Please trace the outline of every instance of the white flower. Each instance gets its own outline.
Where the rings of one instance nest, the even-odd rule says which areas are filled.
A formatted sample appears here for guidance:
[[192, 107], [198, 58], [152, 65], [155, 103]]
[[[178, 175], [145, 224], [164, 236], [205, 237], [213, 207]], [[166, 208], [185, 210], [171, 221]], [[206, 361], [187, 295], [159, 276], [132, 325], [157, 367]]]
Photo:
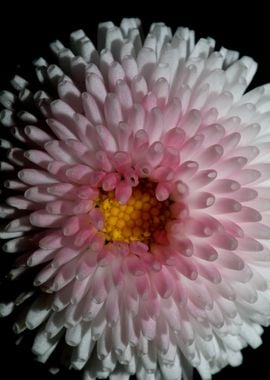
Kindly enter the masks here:
[[[0, 314], [9, 315], [18, 304], [22, 305], [22, 316], [15, 325], [16, 332], [39, 328], [32, 348], [40, 361], [45, 362], [55, 349], [63, 336], [70, 354], [70, 367], [84, 371], [84, 380], [108, 378], [112, 380], [127, 379], [134, 373], [139, 380], [191, 380], [194, 366], [205, 380], [228, 364], [235, 366], [242, 362], [241, 350], [248, 344], [255, 348], [261, 343], [262, 326], [268, 326], [270, 319], [269, 267], [270, 209], [270, 136], [269, 132], [270, 86], [266, 85], [245, 93], [258, 65], [249, 57], [238, 58], [238, 53], [222, 49], [214, 51], [215, 42], [211, 39], [201, 39], [195, 44], [193, 31], [181, 27], [172, 35], [170, 28], [161, 23], [153, 24], [145, 40], [141, 42], [138, 19], [124, 19], [119, 28], [110, 22], [101, 24], [99, 32], [99, 53], [82, 30], [72, 33], [70, 50], [57, 41], [50, 46], [60, 63], [51, 66], [42, 58], [34, 62], [41, 89], [32, 95], [26, 80], [16, 76], [12, 86], [20, 93], [2, 92], [0, 100], [5, 109], [0, 114], [1, 122], [10, 129], [20, 146], [2, 138], [1, 149], [8, 150], [7, 161], [1, 165], [2, 175], [8, 177], [4, 184], [10, 193], [0, 208], [0, 215], [9, 220], [0, 236], [7, 240], [3, 247], [5, 252], [14, 252], [18, 258], [10, 277], [15, 280], [37, 274], [34, 281], [36, 288], [20, 289], [17, 299], [0, 304]], [[32, 305], [23, 305], [33, 297]]]

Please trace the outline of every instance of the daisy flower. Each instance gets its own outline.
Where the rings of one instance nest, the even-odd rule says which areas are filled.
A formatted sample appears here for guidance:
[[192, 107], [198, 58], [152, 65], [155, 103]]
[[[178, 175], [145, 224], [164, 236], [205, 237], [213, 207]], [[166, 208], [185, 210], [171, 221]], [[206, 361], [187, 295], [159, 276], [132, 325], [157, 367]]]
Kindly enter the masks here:
[[16, 261], [9, 275], [9, 282], [15, 284], [15, 296], [1, 303], [0, 314], [6, 316], [19, 306], [20, 312], [14, 327], [18, 334], [27, 329], [36, 330], [32, 349], [38, 360], [45, 363], [57, 346], [63, 348], [68, 366], [83, 371], [83, 380], [103, 379], [126, 380], [133, 374], [140, 380], [190, 380], [194, 367], [205, 380], [228, 364], [236, 366], [242, 362], [241, 349], [248, 345], [255, 348], [261, 344], [262, 326], [268, 326], [270, 319], [270, 244], [270, 154], [270, 85], [265, 85], [246, 93], [257, 67], [253, 59], [223, 48], [215, 52], [215, 41], [210, 38], [195, 40], [193, 31], [180, 27], [174, 33], [163, 23], [154, 23], [144, 41], [140, 36], [140, 20], [124, 18], [119, 27], [110, 22], [99, 24], [97, 49], [82, 30], [71, 33], [69, 48], [57, 41], [50, 45], [58, 64], [49, 64], [43, 57], [34, 62], [39, 85], [16, 75], [12, 81], [13, 91], [3, 91], [0, 96], [3, 107], [0, 119], [7, 132], [0, 145], [5, 159], [1, 165], [1, 176], [5, 180], [0, 215], [4, 219], [0, 237], [4, 239], [3, 251], [15, 255]]

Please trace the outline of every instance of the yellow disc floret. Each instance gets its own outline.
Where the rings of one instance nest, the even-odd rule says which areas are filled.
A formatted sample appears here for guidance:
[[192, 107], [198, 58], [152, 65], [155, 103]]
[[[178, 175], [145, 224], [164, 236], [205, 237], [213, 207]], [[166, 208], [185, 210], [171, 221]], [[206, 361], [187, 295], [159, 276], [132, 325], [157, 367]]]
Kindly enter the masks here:
[[135, 241], [150, 242], [155, 231], [163, 230], [170, 215], [170, 201], [167, 200], [162, 202], [158, 201], [155, 195], [154, 187], [153, 183], [147, 182], [139, 185], [133, 189], [132, 195], [126, 204], [121, 204], [115, 199], [114, 192], [102, 192], [96, 204], [100, 209], [104, 216], [104, 227], [102, 231], [107, 242], [118, 241], [129, 243]]

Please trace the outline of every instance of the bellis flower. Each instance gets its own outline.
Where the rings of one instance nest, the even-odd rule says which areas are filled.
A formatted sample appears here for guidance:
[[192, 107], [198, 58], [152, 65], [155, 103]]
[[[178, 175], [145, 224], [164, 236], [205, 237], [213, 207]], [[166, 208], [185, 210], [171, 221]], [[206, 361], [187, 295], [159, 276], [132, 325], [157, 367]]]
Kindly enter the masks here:
[[14, 331], [37, 330], [33, 343], [33, 351], [41, 362], [46, 362], [57, 347], [63, 349], [69, 367], [83, 371], [84, 380], [103, 379], [126, 380], [135, 374], [138, 380], [191, 380], [194, 367], [205, 380], [228, 364], [236, 366], [242, 362], [241, 350], [248, 345], [255, 348], [261, 344], [261, 334], [270, 321], [270, 129], [270, 84], [246, 91], [258, 66], [250, 57], [239, 58], [237, 52], [222, 48], [215, 52], [215, 41], [210, 38], [195, 41], [194, 32], [186, 28], [178, 28], [174, 34], [164, 23], [153, 24], [144, 41], [140, 36], [138, 19], [124, 19], [119, 28], [110, 21], [99, 25], [97, 49], [82, 30], [71, 33], [70, 48], [57, 41], [50, 45], [58, 64], [49, 64], [43, 57], [34, 62], [39, 86], [17, 75], [12, 81], [14, 92], [2, 91], [0, 98], [3, 108], [0, 118], [6, 132], [1, 142], [1, 149], [6, 159], [1, 165], [1, 178], [5, 179], [0, 213], [4, 221], [0, 236], [5, 240], [3, 250], [14, 255], [17, 260], [8, 277], [14, 285], [16, 295], [1, 303], [0, 312], [3, 317], [20, 308]]

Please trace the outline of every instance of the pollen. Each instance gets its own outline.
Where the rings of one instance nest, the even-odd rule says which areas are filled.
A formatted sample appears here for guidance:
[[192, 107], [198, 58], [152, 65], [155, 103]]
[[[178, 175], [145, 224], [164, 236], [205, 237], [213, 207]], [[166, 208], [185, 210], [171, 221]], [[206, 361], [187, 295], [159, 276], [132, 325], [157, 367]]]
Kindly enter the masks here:
[[101, 231], [104, 235], [106, 242], [120, 241], [128, 243], [135, 241], [140, 241], [146, 243], [153, 241], [155, 232], [164, 230], [166, 223], [170, 217], [170, 201], [168, 200], [162, 202], [158, 201], [155, 195], [155, 187], [153, 183], [148, 182], [140, 184], [134, 189], [130, 198], [126, 204], [121, 204], [115, 199], [114, 192], [103, 192], [99, 197], [95, 207], [99, 207], [103, 214], [104, 218], [104, 227]]

